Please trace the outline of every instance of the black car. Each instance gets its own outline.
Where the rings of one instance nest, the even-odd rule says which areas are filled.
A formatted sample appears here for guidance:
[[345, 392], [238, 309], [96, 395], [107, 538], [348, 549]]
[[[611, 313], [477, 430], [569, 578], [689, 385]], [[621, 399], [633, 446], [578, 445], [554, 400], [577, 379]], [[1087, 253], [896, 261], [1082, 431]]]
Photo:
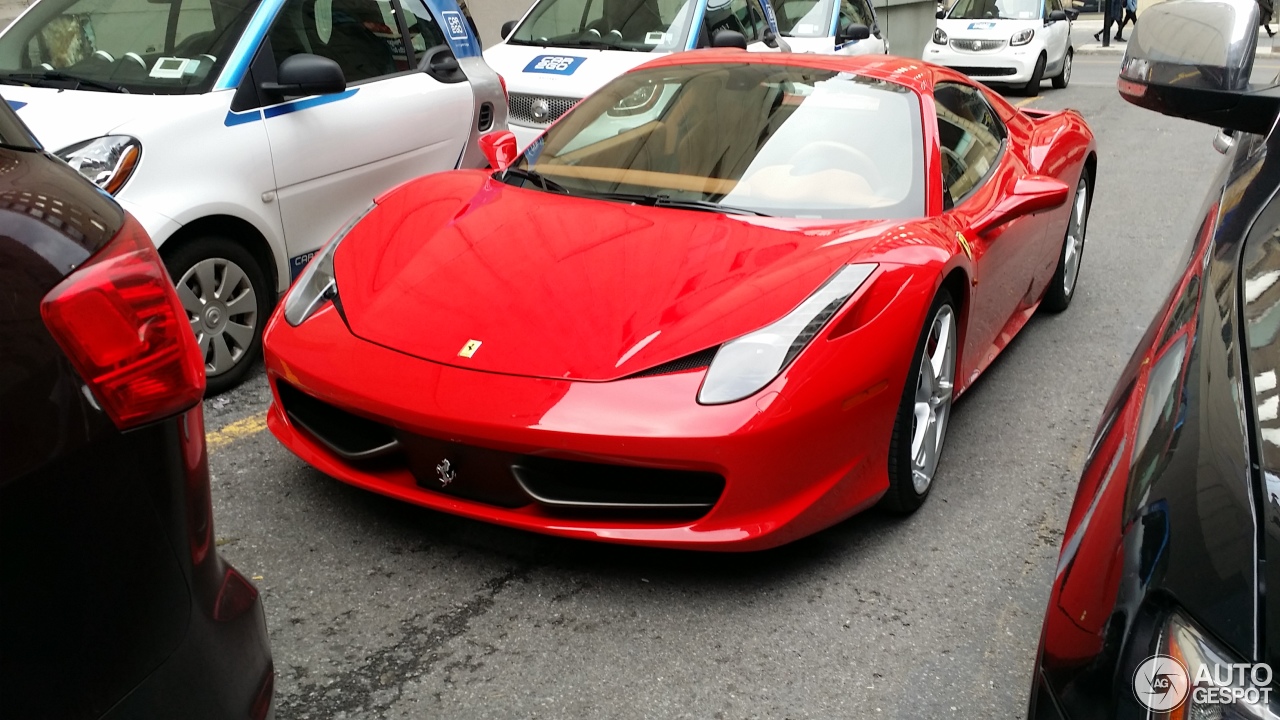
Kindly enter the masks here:
[[1259, 17], [1254, 0], [1173, 0], [1148, 7], [1128, 46], [1117, 85], [1124, 99], [1139, 106], [1223, 128], [1214, 145], [1227, 156], [1204, 204], [1182, 271], [1123, 373], [1103, 413], [1069, 518], [1041, 637], [1029, 709], [1030, 718], [1273, 718], [1280, 714], [1280, 682], [1280, 594], [1280, 196], [1280, 132], [1273, 128], [1280, 110], [1280, 86], [1250, 87]]
[[63, 162], [44, 152], [13, 112], [0, 100], [0, 449], [0, 716], [7, 718], [228, 718], [260, 720], [271, 715], [274, 677], [261, 604], [254, 587], [215, 551], [201, 400], [205, 386], [203, 362], [172, 284], [147, 234], [122, 208]]

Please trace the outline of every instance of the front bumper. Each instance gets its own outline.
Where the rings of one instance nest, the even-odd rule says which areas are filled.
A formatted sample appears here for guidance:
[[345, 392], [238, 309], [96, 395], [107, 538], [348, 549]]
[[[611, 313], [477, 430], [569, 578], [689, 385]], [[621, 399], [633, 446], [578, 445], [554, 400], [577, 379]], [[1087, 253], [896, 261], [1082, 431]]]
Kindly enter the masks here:
[[956, 70], [984, 83], [1001, 84], [1024, 84], [1030, 81], [1041, 52], [1040, 46], [1034, 41], [1026, 46], [1006, 47], [998, 51], [982, 52], [970, 52], [953, 49], [950, 45], [940, 45], [930, 41], [923, 50], [923, 60]]
[[[475, 519], [558, 536], [678, 548], [756, 550], [778, 546], [823, 529], [875, 503], [887, 488], [886, 455], [900, 391], [881, 382], [854, 405], [837, 397], [817, 406], [793, 407], [772, 387], [745, 401], [719, 406], [699, 406], [694, 399], [705, 371], [689, 371], [610, 382], [576, 382], [485, 373], [429, 362], [354, 338], [332, 305], [296, 328], [274, 317], [266, 334], [266, 363], [274, 395], [267, 425], [282, 443], [310, 465], [339, 480], [414, 504]], [[280, 391], [283, 383], [331, 406], [420, 438], [459, 444], [496, 455], [550, 458], [619, 466], [719, 474], [725, 484], [712, 508], [699, 517], [682, 519], [593, 512], [566, 513], [538, 502], [505, 506], [457, 496], [464, 472], [448, 491], [404, 460], [383, 457], [371, 464], [343, 456], [284, 412]]]

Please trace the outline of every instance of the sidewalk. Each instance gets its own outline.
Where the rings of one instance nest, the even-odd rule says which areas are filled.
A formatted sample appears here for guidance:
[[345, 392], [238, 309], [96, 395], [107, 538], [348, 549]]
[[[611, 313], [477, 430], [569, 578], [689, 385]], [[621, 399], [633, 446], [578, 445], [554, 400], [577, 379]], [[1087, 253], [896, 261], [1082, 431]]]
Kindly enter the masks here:
[[[1078, 19], [1072, 23], [1071, 40], [1076, 55], [1123, 55], [1127, 43], [1112, 41], [1109, 47], [1103, 47], [1100, 42], [1094, 39], [1093, 35], [1102, 29], [1103, 17], [1101, 13], [1080, 14]], [[1273, 56], [1280, 59], [1280, 33], [1274, 38], [1268, 37], [1263, 29], [1258, 28], [1259, 38], [1257, 56], [1264, 57]], [[1133, 24], [1125, 26], [1125, 35], [1126, 41], [1133, 30]], [[1273, 30], [1280, 30], [1280, 22], [1272, 25]], [[1112, 24], [1113, 34], [1116, 26]]]

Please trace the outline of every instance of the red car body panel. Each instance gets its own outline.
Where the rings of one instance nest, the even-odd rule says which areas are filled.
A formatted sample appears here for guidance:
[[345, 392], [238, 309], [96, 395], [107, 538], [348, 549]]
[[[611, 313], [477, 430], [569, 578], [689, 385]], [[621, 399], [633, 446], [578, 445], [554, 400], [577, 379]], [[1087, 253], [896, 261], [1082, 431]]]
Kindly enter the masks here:
[[[892, 429], [926, 313], [943, 283], [958, 297], [961, 335], [957, 395], [963, 392], [1033, 313], [1056, 266], [1071, 204], [1005, 224], [981, 236], [970, 227], [1007, 194], [1016, 178], [1035, 173], [1056, 176], [1073, 188], [1093, 150], [1093, 135], [1075, 112], [1029, 117], [979, 85], [1008, 127], [1008, 145], [994, 174], [956, 209], [943, 213], [937, 128], [931, 93], [934, 81], [972, 82], [947, 70], [910, 60], [809, 55], [752, 55], [713, 49], [659, 59], [643, 67], [704, 62], [749, 62], [810, 66], [862, 74], [905, 85], [920, 95], [926, 170], [926, 216], [902, 222], [826, 221], [732, 216], [573, 198], [509, 186], [477, 171], [457, 171], [414, 180], [391, 192], [348, 234], [334, 256], [343, 315], [331, 304], [295, 328], [277, 312], [266, 330], [266, 362], [275, 397], [267, 422], [277, 437], [305, 461], [340, 480], [412, 503], [485, 521], [562, 536], [671, 547], [752, 550], [780, 545], [827, 527], [875, 503], [888, 487], [887, 460]], [[425, 485], [403, 462], [368, 467], [345, 459], [292, 420], [280, 404], [281, 383], [341, 410], [405, 433], [502, 452], [626, 466], [714, 472], [724, 477], [724, 491], [706, 515], [691, 519], [556, 514], [536, 503], [510, 508], [462, 498]], [[751, 398], [723, 405], [703, 406], [695, 401], [706, 367], [636, 378], [634, 374], [730, 340], [782, 317], [846, 262], [879, 264], [868, 281], [780, 375]], [[484, 342], [469, 360], [458, 352], [472, 338]], [[973, 258], [963, 250], [957, 232], [968, 238]]]

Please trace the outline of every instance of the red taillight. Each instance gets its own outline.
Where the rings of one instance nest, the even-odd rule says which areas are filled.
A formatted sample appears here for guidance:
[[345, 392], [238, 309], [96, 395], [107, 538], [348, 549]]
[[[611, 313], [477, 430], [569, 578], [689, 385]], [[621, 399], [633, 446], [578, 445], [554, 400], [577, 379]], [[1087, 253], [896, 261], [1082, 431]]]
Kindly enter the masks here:
[[272, 703], [274, 684], [274, 672], [273, 663], [269, 663], [266, 671], [251, 706], [250, 715], [251, 720], [265, 720]]
[[167, 273], [146, 231], [129, 215], [116, 235], [84, 264], [55, 287], [42, 301], [41, 312], [46, 326], [110, 418], [122, 430], [178, 413], [201, 400], [205, 387], [204, 366], [195, 338]]

